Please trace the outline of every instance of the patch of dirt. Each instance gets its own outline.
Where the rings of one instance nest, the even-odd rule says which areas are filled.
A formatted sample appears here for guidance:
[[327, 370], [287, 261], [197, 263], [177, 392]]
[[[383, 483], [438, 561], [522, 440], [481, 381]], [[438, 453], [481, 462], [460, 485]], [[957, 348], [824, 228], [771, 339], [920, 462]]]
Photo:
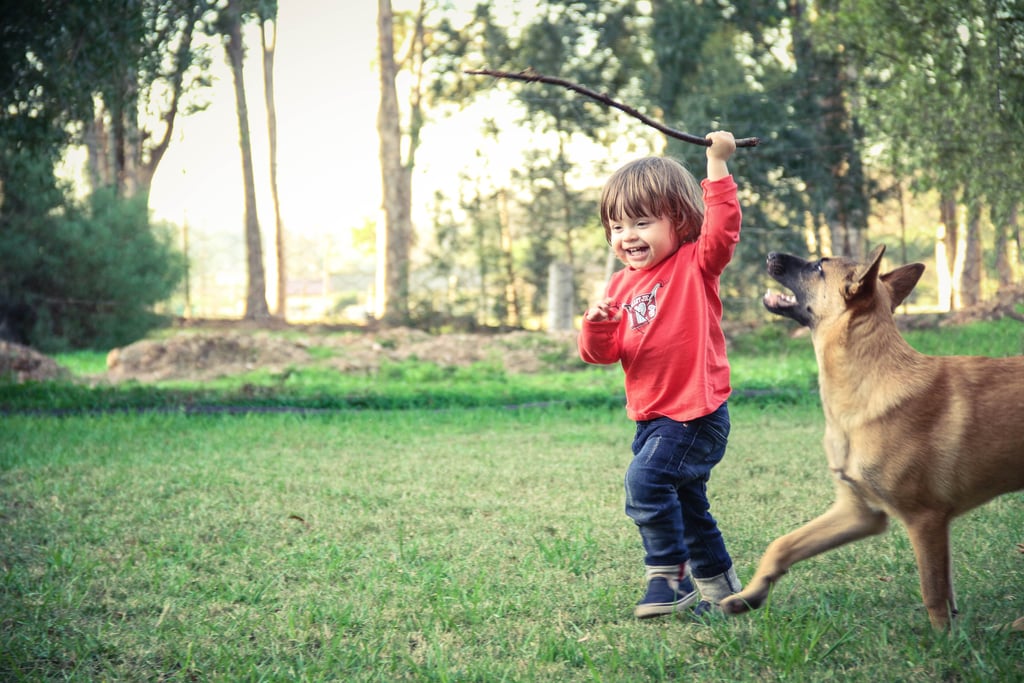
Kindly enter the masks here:
[[956, 326], [984, 320], [999, 320], [1005, 317], [1009, 317], [1024, 323], [1024, 314], [1017, 311], [1017, 306], [1024, 301], [1024, 285], [1016, 285], [1008, 287], [1004, 287], [991, 299], [948, 315], [942, 324]]
[[0, 341], [0, 378], [12, 378], [18, 383], [23, 383], [27, 381], [43, 381], [69, 377], [70, 373], [51, 358], [32, 349], [12, 342]]
[[170, 338], [158, 340], [145, 340], [111, 350], [107, 357], [107, 379], [114, 382], [129, 380], [148, 382], [176, 379], [203, 380], [243, 373], [261, 368], [274, 372], [279, 372], [290, 366], [304, 365], [311, 359], [308, 349], [300, 342], [264, 334], [218, 333], [214, 334], [180, 334]]
[[463, 367], [478, 363], [493, 363], [510, 373], [535, 373], [547, 370], [579, 367], [575, 332], [556, 334], [536, 332], [514, 332], [499, 334], [458, 334], [434, 335], [410, 328], [395, 328], [376, 332], [360, 331], [320, 332], [309, 330], [272, 335], [261, 331], [201, 330], [180, 332], [166, 339], [141, 341], [113, 350], [108, 354], [106, 379], [113, 382], [132, 380], [143, 382], [178, 379], [203, 380], [238, 374], [258, 369], [279, 373], [294, 367], [317, 366], [349, 373], [372, 374], [384, 364], [413, 360], [431, 362], [443, 367]]

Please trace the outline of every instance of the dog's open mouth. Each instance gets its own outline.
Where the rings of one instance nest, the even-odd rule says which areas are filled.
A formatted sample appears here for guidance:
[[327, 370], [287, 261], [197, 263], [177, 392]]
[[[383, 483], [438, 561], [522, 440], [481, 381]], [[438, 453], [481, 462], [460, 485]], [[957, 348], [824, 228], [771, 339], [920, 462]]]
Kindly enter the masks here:
[[797, 300], [794, 296], [787, 294], [768, 290], [763, 297], [764, 306], [770, 310], [779, 310], [793, 307], [797, 305]]

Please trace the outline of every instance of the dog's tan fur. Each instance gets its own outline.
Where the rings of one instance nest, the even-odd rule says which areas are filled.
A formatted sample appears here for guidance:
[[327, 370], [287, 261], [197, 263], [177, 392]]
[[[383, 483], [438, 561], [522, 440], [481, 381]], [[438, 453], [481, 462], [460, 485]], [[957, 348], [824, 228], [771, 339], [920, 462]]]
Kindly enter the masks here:
[[925, 268], [920, 264], [906, 265], [879, 276], [884, 247], [876, 248], [864, 265], [845, 258], [808, 262], [788, 255], [770, 254], [768, 261], [769, 274], [794, 292], [795, 298], [768, 293], [765, 307], [810, 327], [819, 370], [820, 393], [826, 421], [824, 444], [829, 467], [837, 482], [833, 507], [806, 525], [771, 542], [746, 589], [721, 604], [725, 612], [735, 614], [763, 605], [771, 586], [795, 563], [846, 543], [886, 530], [889, 515], [906, 525], [916, 557], [923, 600], [933, 627], [946, 628], [955, 612], [948, 530], [953, 518], [1001, 494], [1024, 488], [1024, 358], [938, 357], [918, 353], [900, 336], [892, 312], [913, 289]]

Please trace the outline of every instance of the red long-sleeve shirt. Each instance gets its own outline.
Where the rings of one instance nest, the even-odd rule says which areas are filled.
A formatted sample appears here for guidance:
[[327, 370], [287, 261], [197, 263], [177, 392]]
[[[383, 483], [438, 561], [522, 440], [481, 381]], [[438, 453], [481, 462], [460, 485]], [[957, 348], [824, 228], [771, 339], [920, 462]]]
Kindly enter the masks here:
[[730, 377], [724, 334], [721, 326], [722, 306], [719, 294], [719, 277], [731, 259], [739, 239], [741, 216], [734, 180], [731, 175], [718, 180], [701, 182], [705, 204], [704, 220], [698, 240], [683, 245], [663, 262], [648, 270], [623, 269], [612, 275], [605, 294], [624, 308], [620, 321], [583, 322], [578, 344], [582, 360], [596, 364], [621, 363], [624, 370], [628, 417], [638, 421], [664, 416], [683, 422], [713, 413], [731, 394]]

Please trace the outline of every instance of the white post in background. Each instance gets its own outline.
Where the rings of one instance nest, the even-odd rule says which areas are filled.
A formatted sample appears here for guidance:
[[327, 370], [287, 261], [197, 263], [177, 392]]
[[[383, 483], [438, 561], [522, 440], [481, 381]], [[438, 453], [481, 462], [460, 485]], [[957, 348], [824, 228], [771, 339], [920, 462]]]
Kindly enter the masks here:
[[548, 332], [572, 331], [575, 313], [575, 298], [573, 280], [573, 271], [570, 264], [559, 262], [552, 262], [549, 267], [548, 298]]
[[374, 295], [371, 306], [373, 318], [380, 319], [383, 315], [386, 305], [386, 297], [387, 247], [387, 216], [382, 206], [379, 211], [375, 230], [376, 248], [376, 261]]

